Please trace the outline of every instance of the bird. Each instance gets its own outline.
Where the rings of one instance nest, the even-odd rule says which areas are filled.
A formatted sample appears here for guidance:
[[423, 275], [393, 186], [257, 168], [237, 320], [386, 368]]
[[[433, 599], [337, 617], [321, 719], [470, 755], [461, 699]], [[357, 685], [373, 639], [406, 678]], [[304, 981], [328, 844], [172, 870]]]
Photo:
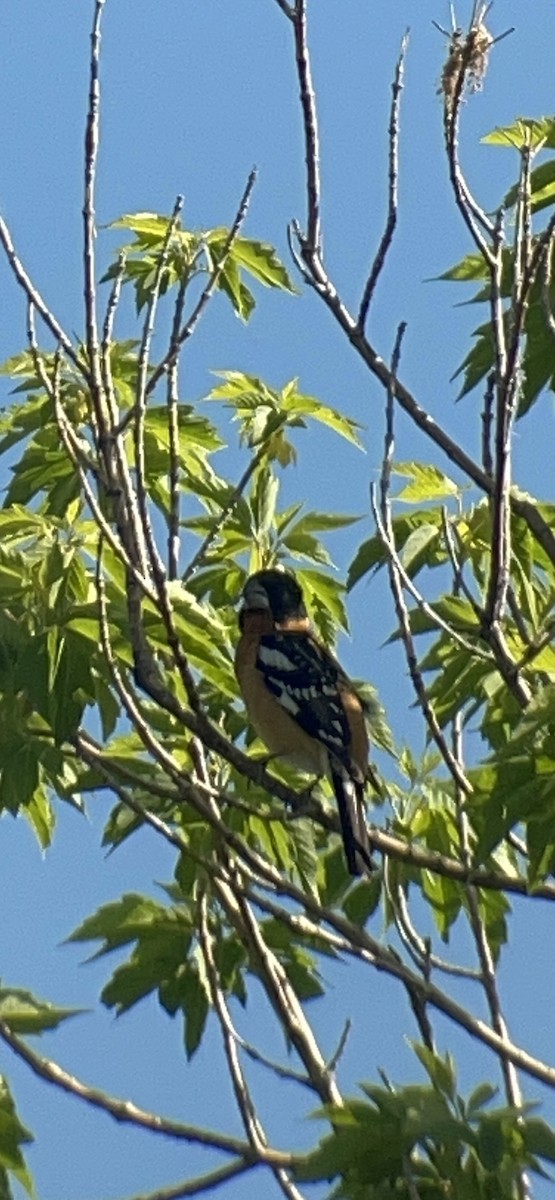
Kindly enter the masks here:
[[250, 721], [272, 756], [283, 759], [297, 769], [311, 775], [330, 778], [337, 803], [346, 862], [349, 873], [354, 877], [367, 873], [373, 868], [365, 818], [364, 787], [368, 772], [369, 743], [362, 704], [351, 681], [337, 660], [315, 635], [305, 606], [302, 589], [292, 571], [269, 567], [249, 575], [243, 589], [239, 618], [240, 635], [235, 656], [235, 671]]

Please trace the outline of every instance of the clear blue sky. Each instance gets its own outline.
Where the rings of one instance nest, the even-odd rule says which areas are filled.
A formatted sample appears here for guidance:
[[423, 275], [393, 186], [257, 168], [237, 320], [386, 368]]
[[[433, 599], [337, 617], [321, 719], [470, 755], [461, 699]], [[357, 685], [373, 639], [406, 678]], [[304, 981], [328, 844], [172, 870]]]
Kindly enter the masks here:
[[[290, 29], [273, 0], [107, 0], [103, 42], [103, 115], [97, 212], [100, 225], [137, 209], [170, 212], [177, 192], [185, 194], [185, 220], [197, 228], [230, 223], [251, 166], [260, 171], [246, 232], [274, 243], [287, 261], [285, 229], [290, 217], [304, 218], [301, 139]], [[470, 330], [482, 319], [475, 309], [453, 307], [467, 296], [456, 286], [426, 282], [471, 250], [450, 198], [441, 146], [441, 107], [436, 92], [445, 47], [430, 20], [448, 24], [447, 3], [312, 0], [312, 49], [320, 103], [324, 219], [329, 267], [348, 301], [355, 303], [382, 227], [385, 200], [386, 126], [392, 70], [404, 29], [411, 26], [402, 122], [399, 230], [372, 319], [371, 333], [382, 355], [390, 354], [397, 322], [408, 321], [402, 375], [426, 407], [477, 455], [478, 398], [455, 404], [456, 386], [447, 382], [467, 350]], [[0, 211], [33, 278], [67, 329], [82, 333], [81, 232], [82, 156], [91, 0], [1, 0], [0, 39], [4, 49], [0, 86]], [[282, 481], [287, 498], [365, 515], [365, 522], [331, 543], [338, 566], [344, 572], [363, 528], [369, 535], [368, 487], [378, 468], [383, 434], [382, 395], [312, 295], [295, 298], [259, 293], [256, 314], [245, 330], [218, 300], [189, 348], [182, 383], [189, 397], [200, 397], [210, 385], [209, 369], [232, 368], [259, 373], [274, 387], [297, 375], [303, 388], [363, 422], [366, 456], [316, 431], [299, 436], [299, 467]], [[0, 972], [6, 982], [25, 985], [54, 1001], [92, 1008], [108, 969], [106, 962], [79, 967], [81, 951], [58, 945], [94, 908], [126, 890], [151, 891], [173, 871], [169, 850], [146, 832], [106, 861], [99, 845], [107, 804], [93, 800], [88, 821], [62, 810], [54, 847], [42, 860], [27, 826], [5, 818], [0, 824], [1, 889]], [[86, 1080], [163, 1113], [225, 1129], [232, 1109], [214, 1030], [190, 1070], [180, 1054], [180, 1030], [150, 1001], [116, 1023], [106, 1010], [75, 1020], [37, 1046]], [[184, 1147], [122, 1129], [34, 1080], [2, 1048], [0, 1066], [14, 1089], [22, 1117], [41, 1138], [29, 1154], [42, 1200], [107, 1200], [175, 1181], [206, 1163]], [[517, 31], [494, 50], [484, 92], [470, 99], [464, 111], [463, 155], [472, 186], [487, 210], [495, 206], [515, 172], [511, 153], [477, 144], [494, 125], [551, 111], [555, 13], [552, 0], [497, 0], [490, 20], [495, 34], [514, 24]], [[332, 972], [332, 1001], [312, 1010], [325, 1049], [331, 1055], [356, 992], [356, 1028], [343, 1063], [342, 1082], [375, 1077], [379, 1065], [398, 1082], [417, 1076], [414, 1061], [399, 1039], [399, 1028], [414, 1033], [400, 989], [375, 975], [356, 984], [348, 967]], [[398, 649], [380, 647], [394, 623], [385, 589], [361, 584], [350, 601], [354, 641], [343, 648], [346, 663], [377, 684], [399, 738], [414, 735], [411, 699]], [[552, 917], [536, 904], [531, 928], [523, 905], [515, 913], [514, 942], [503, 976], [512, 1031], [532, 1051], [553, 1058], [553, 1007], [533, 990], [534, 969], [552, 943]], [[516, 443], [518, 482], [546, 499], [552, 492], [553, 404], [544, 398]], [[6, 358], [24, 345], [24, 301], [0, 261], [0, 358]], [[288, 1096], [268, 1090], [264, 1107], [273, 1144], [308, 1143], [314, 1128], [299, 1126]], [[491, 1070], [487, 1058], [477, 1067], [466, 1041], [444, 1022], [444, 1043], [459, 1059], [464, 1088]], [[426, 458], [430, 451], [407, 421], [399, 421], [398, 457]], [[235, 1198], [259, 1195], [259, 1178], [226, 1193]], [[111, 233], [98, 242], [102, 262], [116, 243]], [[540, 1087], [526, 1083], [527, 1096], [540, 1097]], [[460, 5], [459, 20], [466, 23], [470, 4]]]

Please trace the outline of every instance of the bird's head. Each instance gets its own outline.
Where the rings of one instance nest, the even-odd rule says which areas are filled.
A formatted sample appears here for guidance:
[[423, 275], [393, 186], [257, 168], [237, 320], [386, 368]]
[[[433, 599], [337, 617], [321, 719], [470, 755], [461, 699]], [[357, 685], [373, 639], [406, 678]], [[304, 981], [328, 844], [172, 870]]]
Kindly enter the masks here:
[[288, 617], [306, 617], [306, 609], [304, 604], [302, 591], [294, 575], [289, 571], [277, 569], [269, 569], [256, 572], [247, 579], [242, 595], [243, 603], [242, 612], [260, 611], [268, 613], [277, 625]]

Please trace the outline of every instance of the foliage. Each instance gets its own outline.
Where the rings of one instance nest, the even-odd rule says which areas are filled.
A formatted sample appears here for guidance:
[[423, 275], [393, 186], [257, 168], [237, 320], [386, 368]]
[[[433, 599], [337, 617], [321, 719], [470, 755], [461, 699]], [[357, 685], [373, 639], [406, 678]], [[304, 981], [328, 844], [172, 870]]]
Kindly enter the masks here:
[[[129, 213], [111, 224], [133, 240], [115, 253], [108, 272], [102, 337], [93, 277], [86, 275], [87, 331], [83, 342], [67, 337], [28, 285], [31, 317], [41, 316], [43, 345], [29, 320], [29, 345], [1, 368], [14, 384], [14, 402], [0, 416], [0, 452], [12, 473], [0, 515], [0, 811], [27, 818], [42, 851], [52, 842], [59, 803], [84, 812], [89, 794], [103, 788], [114, 799], [102, 844], [114, 850], [146, 824], [175, 849], [175, 871], [161, 901], [136, 893], [119, 896], [81, 922], [70, 941], [100, 943], [95, 955], [121, 954], [99, 997], [118, 1017], [153, 994], [164, 1013], [181, 1021], [186, 1059], [199, 1052], [211, 1021], [219, 1023], [243, 1127], [243, 1140], [214, 1134], [211, 1147], [235, 1155], [242, 1171], [264, 1163], [285, 1195], [298, 1197], [302, 1181], [329, 1180], [333, 1196], [365, 1200], [397, 1197], [526, 1200], [528, 1172], [546, 1175], [555, 1158], [555, 1132], [522, 1101], [517, 1066], [553, 1088], [553, 1068], [523, 1055], [506, 1032], [497, 973], [510, 932], [511, 893], [554, 900], [555, 861], [555, 550], [553, 506], [519, 491], [511, 476], [512, 434], [555, 381], [552, 261], [555, 220], [532, 230], [532, 219], [555, 203], [555, 161], [532, 165], [536, 155], [555, 146], [555, 122], [522, 120], [485, 140], [517, 151], [520, 175], [502, 203], [514, 216], [512, 241], [460, 186], [457, 125], [463, 89], [485, 71], [483, 15], [461, 43], [453, 33], [444, 86], [446, 149], [456, 198], [475, 248], [440, 278], [480, 285], [472, 303], [488, 303], [488, 314], [460, 368], [463, 397], [485, 383], [483, 464], [472, 463], [447, 433], [423, 420], [430, 439], [449, 451], [449, 475], [434, 461], [395, 462], [392, 449], [395, 402], [422, 424], [421, 409], [399, 381], [400, 351], [388, 369], [365, 338], [365, 315], [389, 245], [385, 240], [356, 322], [328, 278], [318, 235], [316, 117], [306, 69], [308, 50], [297, 51], [309, 170], [307, 233], [291, 229], [297, 264], [385, 390], [388, 439], [373, 503], [377, 530], [354, 554], [345, 587], [334, 572], [326, 535], [354, 526], [360, 514], [327, 512], [280, 502], [281, 475], [300, 462], [315, 421], [357, 453], [364, 434], [353, 418], [288, 381], [281, 386], [242, 370], [221, 370], [201, 401], [182, 395], [179, 354], [218, 291], [247, 324], [260, 286], [295, 295], [296, 289], [272, 245], [243, 235], [252, 181], [230, 226], [200, 231], [182, 227], [179, 204], [172, 215]], [[239, 700], [233, 665], [237, 601], [250, 571], [282, 565], [295, 569], [317, 632], [330, 648], [348, 627], [347, 591], [387, 571], [395, 617], [391, 637], [409, 670], [427, 741], [423, 757], [397, 742], [375, 691], [361, 683], [373, 743], [383, 754], [371, 781], [378, 812], [369, 834], [384, 867], [355, 882], [345, 872], [329, 782], [308, 783], [280, 763], [266, 761]], [[388, 975], [406, 990], [418, 1029], [414, 1066], [426, 1083], [361, 1085], [362, 1098], [343, 1097], [311, 1027], [308, 1002], [327, 1002], [326, 965], [349, 959]], [[313, 1094], [327, 1131], [312, 1152], [279, 1156], [263, 1130], [240, 1051]], [[53, 1085], [60, 1075], [39, 1060], [23, 1037], [55, 1028], [73, 1013], [8, 985], [0, 989], [0, 1037]], [[440, 1011], [497, 1056], [506, 1095], [497, 1108], [490, 1082], [461, 1097], [452, 1058], [438, 1053], [432, 1019]], [[0, 1087], [0, 1195], [11, 1196], [11, 1175], [34, 1195], [21, 1147], [30, 1139], [4, 1080]], [[234, 1034], [231, 1010], [256, 1011], [261, 991], [273, 1008], [286, 1058], [278, 1064]], [[455, 1001], [444, 978], [457, 972], [479, 986], [489, 1020]], [[134, 337], [116, 337], [122, 289], [135, 295]], [[443, 961], [462, 930], [470, 930], [476, 966]], [[218, 474], [213, 456], [231, 445], [242, 470], [237, 480]], [[87, 166], [92, 174], [97, 113], [91, 100]], [[395, 162], [399, 95], [394, 91], [389, 148]], [[94, 256], [94, 213], [86, 202], [88, 263]], [[301, 6], [278, 3], [299, 37]], [[113, 1096], [94, 1100], [119, 1119], [122, 1112]], [[168, 349], [155, 361], [154, 328]], [[66, 1089], [91, 1100], [85, 1089], [65, 1081]], [[422, 911], [434, 932], [418, 933]], [[476, 748], [465, 761], [465, 736]]]

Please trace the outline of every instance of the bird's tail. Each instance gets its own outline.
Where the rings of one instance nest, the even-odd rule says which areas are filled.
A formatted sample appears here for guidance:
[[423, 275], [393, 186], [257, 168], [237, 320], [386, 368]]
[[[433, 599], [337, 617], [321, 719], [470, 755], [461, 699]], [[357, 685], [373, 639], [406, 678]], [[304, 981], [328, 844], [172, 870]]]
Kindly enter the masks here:
[[373, 868], [365, 816], [363, 784], [353, 781], [344, 769], [332, 769], [331, 776], [339, 814], [343, 843], [348, 870], [351, 875], [356, 876], [369, 873]]

